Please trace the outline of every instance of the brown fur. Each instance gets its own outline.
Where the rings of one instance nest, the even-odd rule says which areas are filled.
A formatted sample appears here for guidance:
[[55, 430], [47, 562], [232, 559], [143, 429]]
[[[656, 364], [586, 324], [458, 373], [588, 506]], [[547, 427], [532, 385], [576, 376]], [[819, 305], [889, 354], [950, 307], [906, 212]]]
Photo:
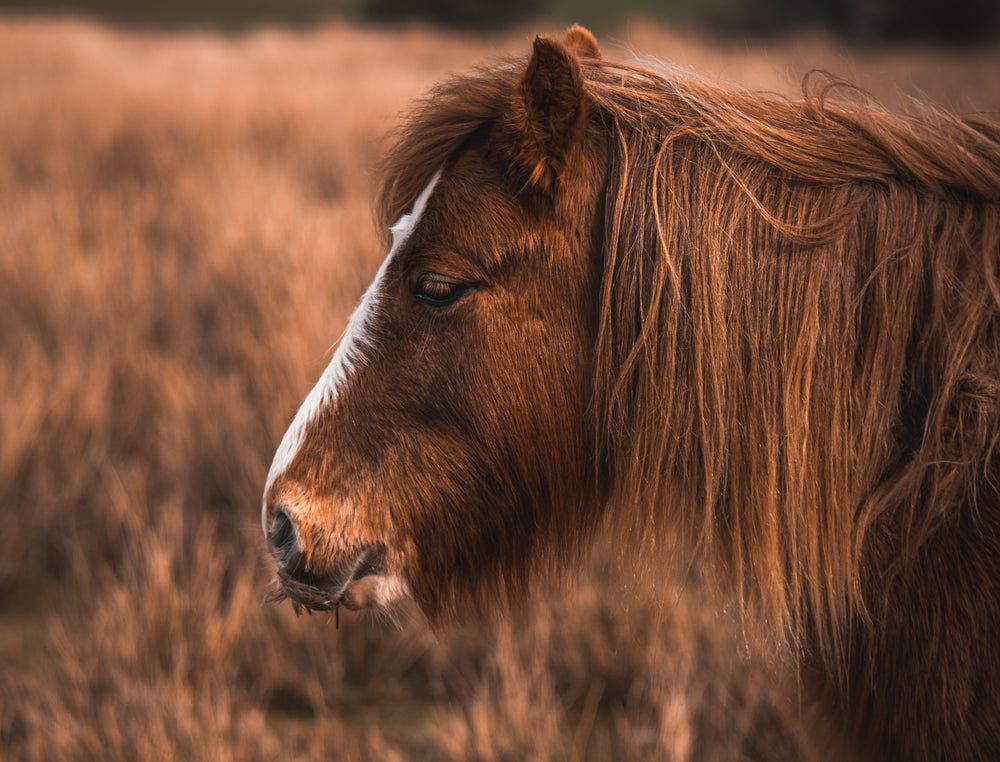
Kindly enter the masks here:
[[[889, 114], [841, 85], [826, 84], [796, 103], [601, 60], [591, 37], [573, 30], [565, 45], [540, 37], [530, 61], [515, 61], [443, 84], [410, 116], [385, 164], [380, 216], [388, 224], [406, 210], [434, 172], [446, 168], [433, 212], [388, 279], [407, 285], [428, 261], [476, 287], [445, 314], [415, 310], [402, 286], [383, 311], [380, 347], [333, 415], [310, 431], [300, 456], [275, 488], [348, 493], [359, 517], [337, 530], [347, 544], [383, 543], [432, 619], [468, 605], [488, 610], [501, 595], [523, 591], [532, 568], [554, 568], [577, 553], [608, 511], [644, 540], [669, 527], [734, 589], [748, 612], [783, 638], [836, 721], [872, 756], [899, 759], [982, 759], [998, 752], [1000, 721], [1000, 127], [926, 107], [917, 115]], [[343, 549], [330, 546], [331, 529], [316, 518], [303, 529], [314, 572]]]

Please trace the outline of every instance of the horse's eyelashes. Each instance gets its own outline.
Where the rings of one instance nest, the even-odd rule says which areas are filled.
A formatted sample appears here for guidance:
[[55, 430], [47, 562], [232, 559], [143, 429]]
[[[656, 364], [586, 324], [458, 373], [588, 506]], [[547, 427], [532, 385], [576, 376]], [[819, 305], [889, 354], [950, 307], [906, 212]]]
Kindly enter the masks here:
[[425, 276], [418, 280], [414, 289], [414, 295], [417, 300], [432, 307], [443, 307], [454, 303], [469, 289], [468, 285], [434, 276]]

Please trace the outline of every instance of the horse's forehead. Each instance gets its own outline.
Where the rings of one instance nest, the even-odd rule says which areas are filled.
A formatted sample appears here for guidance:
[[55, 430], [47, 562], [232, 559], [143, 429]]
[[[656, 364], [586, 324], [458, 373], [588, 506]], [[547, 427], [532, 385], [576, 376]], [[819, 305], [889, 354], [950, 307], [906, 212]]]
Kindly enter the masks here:
[[458, 252], [472, 253], [494, 249], [523, 231], [525, 222], [522, 208], [500, 173], [478, 157], [462, 155], [444, 171], [421, 219], [419, 228], [414, 231], [413, 240], [415, 244], [433, 239], [446, 245]]
[[415, 227], [423, 215], [428, 202], [439, 183], [442, 173], [439, 169], [432, 177], [421, 193], [416, 198], [409, 212], [403, 214], [390, 228], [392, 239], [392, 245], [386, 259], [387, 262], [392, 259], [396, 252], [403, 248], [412, 234]]

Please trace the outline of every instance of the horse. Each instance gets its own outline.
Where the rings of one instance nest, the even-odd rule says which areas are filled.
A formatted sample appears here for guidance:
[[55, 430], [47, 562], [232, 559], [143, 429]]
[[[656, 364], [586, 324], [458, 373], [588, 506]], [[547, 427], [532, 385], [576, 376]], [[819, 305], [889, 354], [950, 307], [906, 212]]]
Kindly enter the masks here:
[[985, 759], [1000, 746], [1000, 125], [931, 107], [895, 114], [831, 79], [793, 99], [754, 93], [680, 72], [607, 61], [590, 32], [573, 26], [562, 40], [539, 35], [529, 55], [447, 81], [413, 108], [382, 165], [377, 210], [391, 237], [388, 254], [352, 317], [329, 366], [302, 405], [277, 450], [265, 486], [262, 522], [281, 594], [307, 610], [383, 609], [411, 599], [434, 625], [491, 612], [528, 594], [531, 580], [557, 573], [585, 553], [598, 529], [611, 521], [639, 556], [669, 530], [734, 597], [744, 615], [768, 628], [797, 665], [817, 706], [848, 739], [853, 754], [882, 759]]

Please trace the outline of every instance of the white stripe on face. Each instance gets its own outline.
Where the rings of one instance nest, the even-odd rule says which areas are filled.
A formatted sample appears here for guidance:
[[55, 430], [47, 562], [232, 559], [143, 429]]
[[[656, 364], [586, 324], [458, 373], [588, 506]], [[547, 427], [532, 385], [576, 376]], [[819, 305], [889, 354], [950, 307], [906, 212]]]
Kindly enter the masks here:
[[326, 406], [332, 404], [355, 369], [365, 361], [365, 352], [372, 348], [371, 319], [377, 308], [383, 279], [389, 263], [406, 242], [419, 221], [428, 200], [440, 177], [439, 170], [415, 201], [412, 211], [402, 216], [391, 228], [393, 243], [374, 280], [366, 291], [360, 303], [350, 318], [347, 328], [330, 363], [321, 377], [304, 401], [278, 447], [270, 468], [264, 491], [265, 499], [275, 479], [283, 473], [298, 452], [310, 424]]

